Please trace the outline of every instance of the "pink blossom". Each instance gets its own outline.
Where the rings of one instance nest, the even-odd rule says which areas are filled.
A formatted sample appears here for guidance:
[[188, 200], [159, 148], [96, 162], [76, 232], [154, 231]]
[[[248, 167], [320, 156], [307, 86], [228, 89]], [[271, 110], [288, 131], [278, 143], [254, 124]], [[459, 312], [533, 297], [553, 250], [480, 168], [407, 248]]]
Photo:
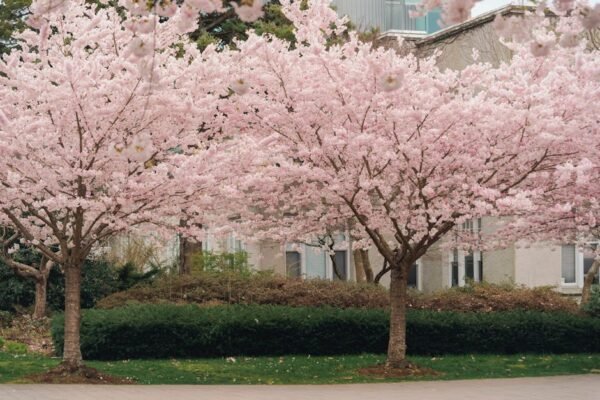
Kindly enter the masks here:
[[246, 80], [242, 78], [238, 78], [232, 82], [230, 86], [233, 91], [237, 94], [239, 95], [243, 95], [247, 93], [248, 92], [250, 88], [249, 84]]
[[69, 6], [69, 0], [35, 0], [30, 7], [33, 13], [38, 16], [51, 13], [61, 13], [65, 11]]
[[[262, 8], [263, 5], [262, 0], [248, 0], [245, 2], [243, 1], [241, 6], [234, 2], [230, 3], [233, 8], [240, 19], [245, 22], [251, 22], [255, 21], [260, 18], [264, 15]], [[252, 1], [251, 5], [245, 4], [250, 1]]]
[[149, 14], [149, 10], [147, 2], [144, 0], [123, 0], [120, 2], [133, 16], [144, 16]]
[[538, 40], [531, 41], [530, 49], [532, 54], [536, 57], [544, 57], [549, 55], [554, 45], [555, 44], [553, 40]]
[[187, 0], [184, 2], [191, 7], [196, 9], [203, 13], [207, 13], [222, 12], [225, 10], [223, 6], [223, 0]]
[[198, 18], [198, 9], [194, 8], [185, 2], [180, 9], [180, 11], [176, 18], [176, 24], [178, 29], [180, 33], [187, 33], [192, 31], [195, 29]]
[[531, 27], [529, 21], [524, 18], [515, 16], [505, 17], [500, 14], [497, 14], [492, 24], [492, 26], [496, 32], [500, 37], [508, 40], [512, 40], [516, 42], [525, 42], [529, 40], [531, 36]]
[[178, 7], [175, 1], [167, 0], [163, 0], [163, 1], [156, 5], [155, 11], [157, 15], [161, 16], [162, 17], [173, 17], [176, 13], [178, 9]]
[[0, 128], [5, 127], [10, 123], [10, 121], [3, 111], [0, 108]]
[[555, 9], [560, 12], [564, 13], [573, 9], [575, 5], [575, 0], [554, 0], [553, 4]]
[[143, 34], [152, 32], [154, 30], [156, 22], [155, 17], [147, 16], [143, 16], [141, 17], [135, 21], [136, 26], [136, 30], [134, 32], [136, 31]]
[[600, 4], [596, 4], [593, 8], [589, 6], [584, 7], [581, 11], [581, 23], [584, 28], [590, 30], [600, 27]]
[[130, 160], [138, 162], [144, 162], [148, 160], [153, 154], [155, 150], [151, 136], [142, 134], [143, 135], [136, 135], [133, 139], [131, 143], [124, 151], [124, 155]]
[[576, 47], [579, 43], [579, 39], [577, 35], [577, 34], [572, 33], [568, 32], [564, 32], [560, 37], [559, 42], [560, 46], [567, 48]]
[[443, 14], [442, 15], [443, 21], [448, 24], [455, 24], [463, 22], [470, 18], [471, 10], [475, 4], [474, 0], [444, 0], [442, 3]]
[[153, 53], [154, 47], [152, 43], [149, 39], [145, 39], [139, 36], [132, 38], [129, 46], [129, 50], [135, 57], [142, 58], [147, 56]]
[[44, 20], [41, 16], [33, 14], [27, 17], [25, 21], [28, 26], [35, 29], [40, 29], [44, 22]]
[[399, 73], [387, 74], [382, 77], [381, 82], [381, 86], [382, 90], [389, 92], [394, 91], [401, 87], [403, 78], [403, 75], [400, 71]]

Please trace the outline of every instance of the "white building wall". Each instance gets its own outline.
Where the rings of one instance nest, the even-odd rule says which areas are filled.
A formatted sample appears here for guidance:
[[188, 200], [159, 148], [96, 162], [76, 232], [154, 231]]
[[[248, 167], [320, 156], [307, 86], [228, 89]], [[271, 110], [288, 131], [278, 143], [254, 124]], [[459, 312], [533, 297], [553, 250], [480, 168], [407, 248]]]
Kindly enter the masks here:
[[518, 247], [514, 249], [515, 265], [515, 283], [532, 287], [539, 286], [560, 286], [561, 276], [561, 258], [560, 247], [556, 246], [548, 246], [539, 245], [528, 248], [522, 248]]

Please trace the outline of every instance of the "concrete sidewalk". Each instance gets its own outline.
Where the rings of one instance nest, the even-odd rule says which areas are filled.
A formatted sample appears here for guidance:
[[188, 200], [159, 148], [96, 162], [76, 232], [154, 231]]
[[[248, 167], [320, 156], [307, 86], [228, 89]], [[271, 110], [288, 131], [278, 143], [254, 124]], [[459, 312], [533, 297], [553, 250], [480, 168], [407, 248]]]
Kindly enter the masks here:
[[7, 400], [236, 400], [240, 399], [249, 400], [372, 400], [404, 399], [421, 400], [573, 400], [593, 400], [600, 399], [600, 375], [579, 375], [575, 376], [478, 380], [419, 382], [373, 384], [322, 385], [258, 386], [239, 385], [223, 386], [203, 386], [175, 385], [153, 386], [49, 385], [0, 385], [0, 400]]

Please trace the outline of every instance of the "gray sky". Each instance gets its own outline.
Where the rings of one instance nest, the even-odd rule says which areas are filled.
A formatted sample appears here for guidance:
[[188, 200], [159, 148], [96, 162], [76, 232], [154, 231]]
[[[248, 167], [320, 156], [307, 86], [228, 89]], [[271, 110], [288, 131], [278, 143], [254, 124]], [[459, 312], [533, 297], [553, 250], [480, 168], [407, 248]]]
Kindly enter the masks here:
[[476, 3], [472, 11], [472, 15], [473, 17], [492, 10], [500, 8], [505, 5], [512, 3], [518, 4], [522, 4], [524, 0], [483, 0]]

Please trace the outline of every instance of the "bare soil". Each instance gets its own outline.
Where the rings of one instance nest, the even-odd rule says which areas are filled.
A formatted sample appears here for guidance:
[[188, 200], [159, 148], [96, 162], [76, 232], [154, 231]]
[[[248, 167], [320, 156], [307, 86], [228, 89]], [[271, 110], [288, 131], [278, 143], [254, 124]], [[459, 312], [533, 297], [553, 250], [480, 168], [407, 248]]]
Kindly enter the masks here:
[[54, 353], [54, 348], [50, 332], [50, 324], [51, 320], [47, 317], [40, 320], [33, 320], [29, 314], [23, 314], [15, 317], [10, 325], [4, 328], [0, 327], [0, 337], [9, 340], [25, 344], [30, 352], [39, 353], [49, 356]]
[[125, 378], [112, 376], [101, 372], [93, 368], [85, 366], [81, 366], [76, 369], [70, 368], [62, 364], [44, 373], [30, 375], [24, 378], [26, 381], [32, 383], [59, 384], [135, 384], [135, 381]]
[[398, 378], [416, 376], [441, 376], [443, 374], [432, 369], [421, 367], [411, 364], [403, 368], [390, 368], [383, 364], [359, 369], [358, 372], [360, 375], [384, 378]]

